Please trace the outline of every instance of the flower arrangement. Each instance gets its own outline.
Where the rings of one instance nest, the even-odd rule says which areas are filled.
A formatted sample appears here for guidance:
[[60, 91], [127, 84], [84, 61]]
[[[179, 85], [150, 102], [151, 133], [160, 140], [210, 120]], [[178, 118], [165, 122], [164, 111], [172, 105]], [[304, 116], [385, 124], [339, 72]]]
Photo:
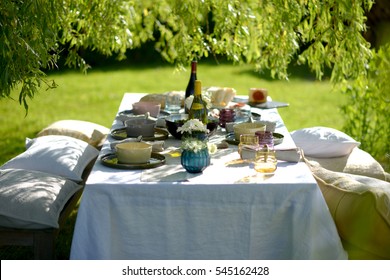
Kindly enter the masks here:
[[209, 153], [209, 154], [213, 154], [217, 151], [217, 147], [216, 145], [212, 143], [208, 143], [207, 141], [203, 141], [196, 138], [186, 138], [186, 139], [182, 141], [181, 148], [184, 150], [189, 150], [194, 152], [195, 153], [196, 153], [206, 148], [208, 149]]
[[197, 119], [192, 119], [188, 120], [181, 126], [177, 128], [177, 132], [179, 132], [183, 134], [186, 134], [190, 135], [194, 132], [205, 133], [209, 133], [209, 129], [207, 129], [207, 126]]

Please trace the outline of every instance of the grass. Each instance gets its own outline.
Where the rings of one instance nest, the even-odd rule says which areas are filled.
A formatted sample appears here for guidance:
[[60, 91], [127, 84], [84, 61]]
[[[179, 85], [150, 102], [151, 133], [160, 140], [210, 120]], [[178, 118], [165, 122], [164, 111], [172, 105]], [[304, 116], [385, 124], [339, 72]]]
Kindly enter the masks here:
[[[189, 72], [176, 72], [173, 66], [156, 65], [142, 66], [138, 65], [129, 67], [92, 69], [87, 75], [72, 71], [64, 71], [56, 73], [50, 73], [48, 77], [55, 80], [58, 85], [56, 89], [47, 91], [43, 88], [30, 103], [29, 111], [27, 117], [23, 107], [18, 104], [16, 92], [11, 96], [15, 99], [4, 99], [0, 101], [0, 165], [25, 150], [24, 145], [26, 137], [32, 138], [44, 127], [55, 121], [63, 119], [77, 119], [90, 121], [110, 127], [122, 98], [124, 92], [161, 93], [172, 90], [184, 90], [188, 82]], [[321, 125], [341, 129], [343, 125], [343, 117], [338, 108], [345, 100], [341, 93], [333, 92], [330, 83], [326, 81], [319, 82], [314, 80], [312, 75], [303, 69], [295, 69], [289, 81], [281, 81], [269, 79], [267, 75], [254, 74], [252, 66], [235, 66], [223, 64], [217, 65], [208, 63], [204, 64], [200, 63], [198, 67], [198, 76], [204, 86], [217, 86], [232, 87], [236, 89], [239, 95], [246, 95], [250, 87], [266, 87], [273, 99], [290, 103], [290, 107], [278, 109], [289, 131], [305, 127]], [[57, 243], [57, 259], [68, 259], [74, 223], [78, 211], [74, 211], [64, 229], [60, 234]], [[32, 257], [32, 250], [19, 248], [17, 252], [13, 247], [0, 248], [0, 259], [28, 259]]]

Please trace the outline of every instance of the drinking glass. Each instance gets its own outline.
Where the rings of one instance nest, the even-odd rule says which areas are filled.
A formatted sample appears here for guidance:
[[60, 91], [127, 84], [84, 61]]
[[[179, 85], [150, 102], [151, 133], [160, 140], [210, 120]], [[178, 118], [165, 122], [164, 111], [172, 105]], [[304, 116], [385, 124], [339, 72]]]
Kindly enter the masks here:
[[224, 108], [220, 110], [219, 121], [219, 125], [225, 129], [226, 123], [231, 123], [235, 121], [235, 110], [230, 108]]
[[237, 107], [235, 110], [235, 121], [236, 123], [247, 122], [252, 122], [251, 106], [246, 105], [242, 107]]
[[240, 136], [240, 142], [238, 146], [238, 152], [240, 155], [241, 159], [246, 160], [248, 160], [255, 157], [256, 152], [259, 148], [259, 139], [256, 135], [250, 134], [243, 134], [241, 135]]
[[171, 91], [166, 94], [165, 110], [170, 113], [179, 113], [180, 110], [184, 99], [184, 97], [182, 93], [178, 91]]
[[267, 145], [269, 149], [273, 149], [274, 147], [274, 142], [273, 133], [270, 131], [258, 131], [254, 134], [259, 138], [259, 145], [262, 147], [264, 147], [264, 145]]
[[255, 158], [253, 162], [255, 171], [259, 174], [264, 175], [273, 175], [277, 168], [277, 162], [275, 150], [271, 150], [267, 149], [261, 149], [256, 152], [256, 154]]

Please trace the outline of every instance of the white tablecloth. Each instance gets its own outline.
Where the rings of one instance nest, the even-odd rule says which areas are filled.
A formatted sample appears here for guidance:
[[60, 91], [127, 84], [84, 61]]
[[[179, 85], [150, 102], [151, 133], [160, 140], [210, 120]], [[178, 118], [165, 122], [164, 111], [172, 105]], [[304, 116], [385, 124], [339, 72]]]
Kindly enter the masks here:
[[[167, 164], [158, 168], [141, 171], [123, 170], [108, 168], [97, 161], [87, 182], [80, 205], [74, 233], [71, 251], [71, 259], [343, 259], [347, 257], [343, 249], [335, 226], [319, 188], [306, 165], [301, 162], [279, 162], [276, 174], [267, 180], [255, 183], [247, 183], [242, 179], [255, 174], [254, 170], [243, 164], [225, 166], [227, 162], [231, 162], [239, 157], [236, 146], [232, 145], [227, 149], [218, 151], [212, 158], [212, 163], [202, 174], [190, 175], [180, 166], [180, 158], [174, 153], [166, 151]], [[295, 146], [276, 109], [261, 111], [262, 119], [277, 121], [277, 132], [284, 134], [285, 138], [283, 143], [277, 146], [280, 149], [290, 148]], [[140, 98], [140, 94], [125, 94], [120, 107], [119, 111], [131, 108], [131, 104]], [[170, 139], [165, 142], [166, 147], [179, 144], [177, 140]], [[106, 153], [112, 140], [110, 136], [101, 153]], [[210, 139], [215, 142], [222, 140], [223, 134]], [[157, 180], [152, 178], [157, 173]]]

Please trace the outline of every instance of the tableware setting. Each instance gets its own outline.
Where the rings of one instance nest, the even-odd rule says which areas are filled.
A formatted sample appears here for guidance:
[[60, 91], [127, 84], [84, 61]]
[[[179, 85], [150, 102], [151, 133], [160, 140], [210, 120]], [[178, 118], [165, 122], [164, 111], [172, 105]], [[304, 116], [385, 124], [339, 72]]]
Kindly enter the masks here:
[[158, 167], [164, 165], [166, 161], [165, 156], [158, 153], [151, 153], [151, 155], [148, 161], [143, 163], [122, 163], [118, 161], [118, 156], [114, 153], [110, 153], [112, 154], [107, 154], [101, 157], [100, 162], [105, 166], [118, 169], [136, 170], [145, 169], [150, 169]]
[[106, 154], [101, 156], [100, 160], [103, 165], [114, 168], [123, 169], [145, 169], [154, 168], [165, 164], [165, 156], [153, 151], [155, 150], [154, 143], [149, 143], [140, 141], [141, 138], [138, 138], [131, 141], [128, 140], [115, 143], [111, 143], [110, 147], [112, 152]]

